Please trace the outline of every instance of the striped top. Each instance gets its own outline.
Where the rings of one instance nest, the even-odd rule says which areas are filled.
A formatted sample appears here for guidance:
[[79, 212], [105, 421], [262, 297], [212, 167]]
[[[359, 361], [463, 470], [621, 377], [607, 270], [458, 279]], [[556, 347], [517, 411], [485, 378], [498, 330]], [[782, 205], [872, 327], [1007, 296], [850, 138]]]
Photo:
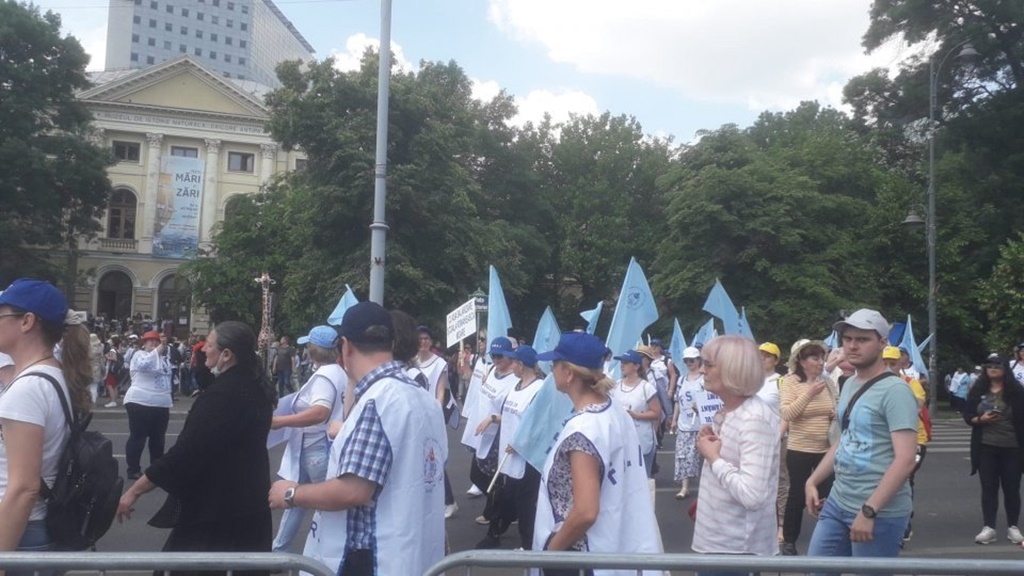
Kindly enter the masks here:
[[839, 394], [834, 382], [826, 376], [825, 379], [827, 388], [813, 398], [808, 392], [810, 385], [801, 381], [797, 375], [791, 374], [784, 377], [780, 383], [781, 416], [783, 420], [789, 423], [788, 450], [811, 453], [825, 453], [829, 450], [828, 432]]
[[722, 442], [719, 459], [712, 464], [705, 461], [701, 478], [692, 548], [695, 552], [710, 553], [748, 554], [770, 556], [778, 553], [776, 505], [779, 463], [779, 416], [769, 404], [757, 396], [751, 396], [733, 411], [717, 413], [715, 429]]

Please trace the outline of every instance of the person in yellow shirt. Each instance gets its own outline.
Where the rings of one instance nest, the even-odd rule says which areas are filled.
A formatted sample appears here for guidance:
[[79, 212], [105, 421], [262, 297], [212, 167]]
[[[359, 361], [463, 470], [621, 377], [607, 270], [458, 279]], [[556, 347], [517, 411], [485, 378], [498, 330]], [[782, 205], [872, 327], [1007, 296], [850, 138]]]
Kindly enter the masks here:
[[[883, 360], [890, 371], [899, 376], [909, 385], [918, 403], [919, 414], [917, 422], [917, 453], [915, 467], [909, 478], [912, 499], [914, 490], [914, 480], [916, 473], [920, 468], [927, 452], [928, 434], [924, 421], [920, 415], [920, 410], [924, 407], [926, 400], [926, 393], [919, 380], [901, 373], [900, 365], [902, 361], [900, 348], [888, 345], [883, 351]], [[903, 542], [911, 540], [913, 534], [912, 527], [913, 511], [911, 511], [911, 520], [908, 524], [903, 536]]]

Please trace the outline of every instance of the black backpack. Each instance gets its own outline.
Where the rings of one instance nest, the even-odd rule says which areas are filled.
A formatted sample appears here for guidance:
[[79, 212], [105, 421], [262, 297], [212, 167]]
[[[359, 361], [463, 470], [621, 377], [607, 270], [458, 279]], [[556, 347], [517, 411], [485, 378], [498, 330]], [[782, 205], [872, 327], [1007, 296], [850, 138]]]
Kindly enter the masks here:
[[92, 418], [91, 413], [80, 419], [72, 412], [61, 385], [53, 378], [45, 373], [33, 372], [22, 376], [33, 375], [48, 380], [57, 392], [71, 433], [66, 446], [60, 456], [56, 478], [51, 488], [41, 479], [40, 495], [47, 506], [46, 527], [57, 550], [74, 551], [94, 549], [96, 542], [110, 529], [123, 491], [124, 480], [120, 477], [118, 463], [114, 456], [111, 441], [100, 433], [86, 430]]

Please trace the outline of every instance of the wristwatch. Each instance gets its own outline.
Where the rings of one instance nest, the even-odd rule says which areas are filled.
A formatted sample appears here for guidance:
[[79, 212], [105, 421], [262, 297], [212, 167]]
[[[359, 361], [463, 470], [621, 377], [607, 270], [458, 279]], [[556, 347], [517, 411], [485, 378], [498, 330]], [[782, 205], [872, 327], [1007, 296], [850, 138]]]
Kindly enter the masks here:
[[867, 504], [864, 504], [861, 509], [861, 512], [864, 517], [868, 519], [874, 519], [877, 515], [877, 511], [871, 506]]
[[294, 499], [296, 494], [296, 490], [297, 486], [292, 486], [285, 491], [284, 496], [284, 501], [287, 507], [291, 508], [295, 506]]

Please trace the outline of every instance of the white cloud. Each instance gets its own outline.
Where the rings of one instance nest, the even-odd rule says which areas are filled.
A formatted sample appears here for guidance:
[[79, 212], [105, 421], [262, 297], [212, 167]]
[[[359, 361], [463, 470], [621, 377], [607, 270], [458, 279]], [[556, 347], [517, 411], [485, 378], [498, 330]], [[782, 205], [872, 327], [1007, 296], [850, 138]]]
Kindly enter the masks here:
[[513, 120], [513, 124], [522, 125], [529, 121], [539, 123], [546, 113], [551, 115], [553, 123], [557, 124], [567, 121], [571, 113], [580, 114], [599, 114], [598, 104], [595, 99], [586, 93], [575, 90], [560, 90], [555, 92], [541, 89], [530, 91], [525, 97], [517, 97], [518, 114]]
[[482, 102], [489, 102], [501, 92], [501, 86], [495, 81], [483, 81], [475, 78], [471, 78], [472, 91], [471, 93], [473, 98]]
[[103, 70], [105, 65], [106, 40], [108, 13], [108, 1], [98, 2], [99, 1], [82, 2], [80, 7], [77, 2], [69, 2], [65, 0], [34, 0], [34, 4], [39, 7], [42, 14], [52, 10], [61, 16], [61, 34], [75, 36], [91, 59], [86, 70]]
[[883, 49], [870, 56], [864, 54], [859, 41], [867, 28], [870, 0], [778, 0], [770, 2], [755, 0], [574, 0], [489, 0], [489, 18], [498, 28], [519, 41], [540, 45], [552, 61], [570, 65], [583, 73], [626, 78], [667, 87], [688, 98], [701, 101], [744, 104], [756, 110], [789, 108], [802, 100], [815, 99], [837, 107], [841, 102], [841, 89], [847, 78], [877, 66], [890, 67], [902, 56], [899, 46]]
[[[365, 51], [368, 46], [376, 52], [380, 49], [380, 39], [370, 37], [364, 33], [357, 33], [347, 38], [344, 50], [332, 49], [329, 55], [335, 59], [335, 68], [343, 72], [351, 72], [359, 69]], [[408, 72], [416, 70], [418, 66], [413, 65], [405, 56], [402, 47], [393, 41], [391, 45], [392, 57], [392, 63], [399, 71]]]

